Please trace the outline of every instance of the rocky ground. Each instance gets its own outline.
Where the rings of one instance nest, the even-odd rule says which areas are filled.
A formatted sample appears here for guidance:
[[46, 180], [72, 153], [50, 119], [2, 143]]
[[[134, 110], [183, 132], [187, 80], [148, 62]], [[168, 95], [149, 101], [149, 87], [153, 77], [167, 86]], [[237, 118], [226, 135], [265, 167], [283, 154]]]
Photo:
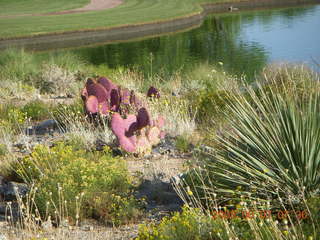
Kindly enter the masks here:
[[[183, 203], [172, 187], [172, 183], [180, 178], [182, 172], [186, 169], [185, 164], [190, 158], [190, 155], [179, 154], [175, 148], [174, 139], [167, 137], [154, 149], [151, 154], [142, 158], [127, 158], [129, 172], [133, 175], [141, 177], [141, 183], [135, 193], [136, 198], [146, 198], [146, 203], [145, 216], [140, 223], [157, 222], [163, 217], [169, 215], [171, 212], [180, 210]], [[134, 239], [137, 235], [139, 223], [118, 227], [118, 228], [99, 225], [95, 220], [83, 220], [79, 227], [70, 226], [66, 223], [64, 227], [56, 228], [52, 227], [51, 223], [46, 223], [36, 231], [25, 231], [11, 223], [19, 218], [19, 207], [16, 200], [16, 192], [23, 196], [28, 192], [28, 188], [26, 184], [11, 181], [0, 176], [0, 240], [19, 239], [29, 239], [33, 237], [44, 237], [48, 239]], [[25, 154], [29, 152], [33, 145], [38, 143], [50, 145], [55, 140], [62, 137], [62, 134], [54, 120], [46, 120], [34, 126], [31, 126], [25, 130], [27, 138], [15, 144], [15, 151]], [[34, 232], [37, 232], [36, 236]]]

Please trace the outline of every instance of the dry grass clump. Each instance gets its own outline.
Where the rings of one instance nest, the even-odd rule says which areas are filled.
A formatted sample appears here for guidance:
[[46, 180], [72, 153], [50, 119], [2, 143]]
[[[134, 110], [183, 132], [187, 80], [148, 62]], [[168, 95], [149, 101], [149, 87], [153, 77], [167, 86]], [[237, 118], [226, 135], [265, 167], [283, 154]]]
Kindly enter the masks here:
[[17, 82], [10, 80], [3, 80], [1, 81], [0, 82], [0, 98], [4, 100], [5, 101], [12, 99], [19, 100], [28, 100], [26, 101], [34, 100], [38, 99], [40, 97], [40, 93], [39, 90], [29, 85], [27, 85], [21, 82]]
[[172, 136], [184, 135], [185, 136], [191, 136], [196, 129], [196, 125], [194, 117], [189, 111], [189, 107], [188, 102], [184, 99], [177, 97], [168, 96], [164, 96], [159, 99], [154, 99], [148, 102], [150, 112], [151, 112], [153, 117], [162, 116], [165, 118], [165, 124], [164, 129], [166, 133]]
[[147, 84], [142, 74], [137, 71], [129, 70], [125, 70], [121, 68], [119, 68], [112, 74], [111, 75], [111, 80], [123, 87], [128, 89], [133, 90], [136, 92], [146, 92], [148, 88]]
[[44, 64], [42, 70], [39, 75], [37, 79], [35, 80], [35, 84], [40, 91], [44, 93], [52, 93], [60, 95], [70, 96], [74, 96], [78, 94], [82, 86], [81, 82], [77, 81], [76, 77], [76, 73], [69, 70], [61, 67], [55, 64]]

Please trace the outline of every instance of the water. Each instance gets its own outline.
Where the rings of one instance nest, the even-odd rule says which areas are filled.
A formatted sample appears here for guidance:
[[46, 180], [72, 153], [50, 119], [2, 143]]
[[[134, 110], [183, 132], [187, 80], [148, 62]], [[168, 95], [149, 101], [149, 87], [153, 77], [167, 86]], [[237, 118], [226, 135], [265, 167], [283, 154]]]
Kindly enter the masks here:
[[112, 68], [124, 67], [136, 68], [146, 74], [157, 73], [169, 75], [177, 71], [185, 71], [202, 63], [215, 64], [219, 61], [223, 62], [227, 71], [233, 74], [245, 74], [250, 77], [259, 72], [269, 62], [293, 62], [304, 63], [319, 70], [315, 65], [314, 61], [320, 62], [320, 5], [313, 6], [271, 10], [256, 11], [222, 14], [207, 17], [201, 27], [187, 32], [174, 34], [133, 42], [112, 44], [96, 47], [88, 47], [70, 51], [80, 55], [89, 62], [96, 65], [105, 64]]

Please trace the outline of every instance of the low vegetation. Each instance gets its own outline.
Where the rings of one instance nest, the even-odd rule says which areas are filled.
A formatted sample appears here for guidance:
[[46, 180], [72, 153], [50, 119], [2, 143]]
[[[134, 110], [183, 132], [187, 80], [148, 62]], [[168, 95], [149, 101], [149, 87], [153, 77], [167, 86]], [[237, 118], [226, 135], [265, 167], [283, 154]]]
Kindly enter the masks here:
[[[88, 94], [82, 101], [80, 92], [90, 76], [98, 81], [100, 75], [108, 72], [114, 84], [133, 90], [141, 100], [146, 102], [148, 111], [153, 117], [163, 116], [165, 120], [164, 130], [180, 156], [193, 155], [189, 168], [175, 183], [175, 188], [185, 205], [182, 211], [162, 219], [159, 223], [141, 224], [137, 239], [319, 239], [319, 131], [319, 76], [302, 66], [268, 66], [251, 85], [223, 72], [223, 62], [211, 67], [206, 63], [186, 73], [178, 73], [168, 80], [157, 76], [145, 79], [140, 73], [121, 69], [113, 70], [88, 64], [76, 56], [63, 55], [44, 58], [19, 50], [11, 50], [0, 56], [0, 82], [5, 88], [1, 88], [0, 123], [0, 174], [8, 179], [27, 183], [30, 189], [28, 195], [18, 199], [22, 213], [22, 226], [37, 233], [40, 227], [50, 220], [56, 226], [78, 226], [85, 218], [93, 218], [107, 225], [117, 225], [140, 222], [144, 217], [144, 202], [135, 198], [135, 192], [140, 180], [129, 174], [126, 164], [127, 160], [141, 157], [123, 149], [120, 140], [112, 126], [112, 119], [115, 115], [126, 121], [132, 113], [127, 113], [124, 108], [116, 113], [102, 114], [101, 109], [87, 108], [94, 95], [99, 105], [98, 95]], [[47, 119], [56, 120], [60, 131], [58, 136], [50, 132], [43, 138], [51, 140], [35, 143], [25, 128]], [[147, 98], [145, 92], [151, 85], [159, 90], [160, 98]], [[56, 104], [57, 99], [63, 100]]]
[[33, 204], [36, 211], [41, 219], [47, 220], [49, 216], [57, 223], [67, 220], [74, 224], [78, 224], [80, 219], [91, 217], [96, 218], [102, 222], [119, 225], [131, 221], [139, 216], [139, 202], [130, 196], [130, 192], [133, 187], [132, 182], [126, 169], [125, 161], [121, 158], [112, 156], [109, 148], [101, 152], [95, 152], [93, 153], [78, 149], [74, 149], [72, 145], [67, 145], [63, 143], [57, 143], [57, 145], [49, 149], [48, 147], [40, 145], [37, 146], [30, 155], [22, 159], [14, 170], [28, 183], [35, 189]]

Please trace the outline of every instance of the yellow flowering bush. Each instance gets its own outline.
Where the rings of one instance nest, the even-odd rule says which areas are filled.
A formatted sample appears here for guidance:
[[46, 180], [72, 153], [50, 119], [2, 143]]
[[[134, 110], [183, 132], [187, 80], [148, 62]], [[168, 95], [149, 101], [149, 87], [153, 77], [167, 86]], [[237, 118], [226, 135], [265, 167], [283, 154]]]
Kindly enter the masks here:
[[184, 207], [182, 213], [176, 212], [171, 218], [165, 217], [159, 225], [152, 224], [147, 226], [143, 224], [139, 226], [139, 234], [137, 240], [167, 240], [171, 239], [180, 240], [189, 240], [212, 239], [228, 239], [226, 234], [226, 230], [223, 223], [221, 219], [214, 219], [210, 216], [205, 215], [198, 209]]
[[83, 217], [94, 217], [108, 223], [120, 224], [128, 221], [135, 217], [139, 212], [137, 202], [134, 198], [130, 197], [132, 185], [123, 159], [112, 157], [110, 152], [106, 151], [102, 152], [87, 152], [83, 150], [75, 150], [74, 148], [63, 143], [59, 143], [51, 149], [42, 145], [37, 145], [31, 155], [24, 158], [16, 171], [28, 182], [35, 184], [37, 191], [35, 195], [35, 202], [40, 214], [44, 217], [50, 215], [54, 218], [62, 219], [67, 218], [76, 221]]

